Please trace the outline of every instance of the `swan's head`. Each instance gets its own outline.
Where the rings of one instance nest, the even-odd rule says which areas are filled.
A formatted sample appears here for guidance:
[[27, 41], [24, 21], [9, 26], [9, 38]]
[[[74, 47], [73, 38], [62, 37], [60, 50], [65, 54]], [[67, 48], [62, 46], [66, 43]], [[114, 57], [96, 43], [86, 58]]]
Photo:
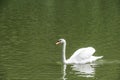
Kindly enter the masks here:
[[65, 43], [66, 42], [65, 39], [59, 39], [56, 43], [56, 45]]

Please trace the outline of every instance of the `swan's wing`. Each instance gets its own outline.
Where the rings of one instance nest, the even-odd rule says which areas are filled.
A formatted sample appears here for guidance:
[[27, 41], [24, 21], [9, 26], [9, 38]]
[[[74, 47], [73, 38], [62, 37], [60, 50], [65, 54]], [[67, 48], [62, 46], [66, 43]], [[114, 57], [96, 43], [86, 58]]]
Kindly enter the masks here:
[[88, 48], [83, 48], [76, 50], [72, 56], [71, 56], [69, 60], [77, 60], [78, 61], [90, 58], [94, 53], [95, 51], [96, 50], [92, 47], [86, 47]]

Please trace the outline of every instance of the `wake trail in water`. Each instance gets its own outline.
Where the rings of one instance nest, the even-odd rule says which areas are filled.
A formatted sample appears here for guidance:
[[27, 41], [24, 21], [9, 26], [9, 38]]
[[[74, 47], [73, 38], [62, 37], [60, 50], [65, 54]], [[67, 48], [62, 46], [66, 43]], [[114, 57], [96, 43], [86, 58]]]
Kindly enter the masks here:
[[95, 62], [96, 65], [99, 65], [104, 64], [102, 65], [107, 64], [120, 64], [120, 60], [100, 60]]

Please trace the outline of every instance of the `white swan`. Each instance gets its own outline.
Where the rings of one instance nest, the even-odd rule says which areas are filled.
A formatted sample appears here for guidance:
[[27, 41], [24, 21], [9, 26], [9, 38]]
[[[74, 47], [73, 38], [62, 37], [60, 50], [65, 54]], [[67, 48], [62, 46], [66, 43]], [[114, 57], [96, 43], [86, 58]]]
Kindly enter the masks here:
[[95, 51], [95, 49], [93, 47], [81, 48], [75, 51], [72, 56], [68, 59], [66, 61], [66, 54], [65, 56], [66, 46], [66, 40], [64, 39], [60, 39], [55, 43], [58, 44], [63, 44], [63, 49], [62, 53], [64, 53], [62, 55], [63, 59], [63, 63], [66, 64], [83, 64], [95, 61], [98, 59], [100, 59], [104, 56], [93, 56], [93, 55]]

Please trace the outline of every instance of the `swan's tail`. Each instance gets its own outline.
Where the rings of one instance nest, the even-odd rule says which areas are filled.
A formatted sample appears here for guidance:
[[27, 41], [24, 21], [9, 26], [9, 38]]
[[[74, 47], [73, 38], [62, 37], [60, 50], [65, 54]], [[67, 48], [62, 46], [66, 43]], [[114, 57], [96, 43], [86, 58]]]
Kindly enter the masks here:
[[103, 56], [97, 56], [97, 59], [99, 59], [103, 58]]
[[92, 56], [91, 58], [91, 62], [94, 61], [98, 60], [99, 59], [103, 58], [103, 56]]

